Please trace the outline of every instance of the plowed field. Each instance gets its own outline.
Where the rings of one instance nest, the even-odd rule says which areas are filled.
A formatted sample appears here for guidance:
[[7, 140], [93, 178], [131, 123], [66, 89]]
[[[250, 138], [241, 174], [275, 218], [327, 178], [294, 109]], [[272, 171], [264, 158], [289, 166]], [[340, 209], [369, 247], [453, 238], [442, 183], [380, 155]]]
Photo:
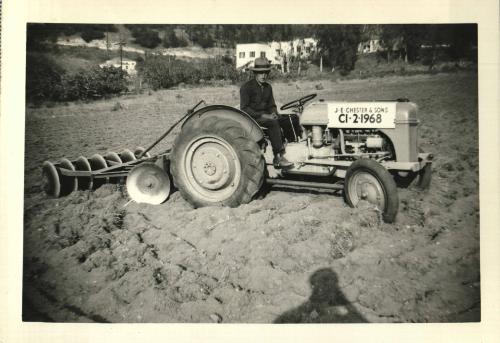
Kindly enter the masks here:
[[[85, 104], [58, 105], [50, 108], [28, 108], [26, 115], [23, 300], [23, 319], [29, 321], [86, 322], [360, 322], [448, 322], [480, 320], [478, 108], [477, 73], [458, 73], [336, 82], [329, 81], [277, 83], [273, 85], [276, 99], [282, 103], [315, 92], [320, 98], [342, 100], [369, 100], [407, 97], [419, 105], [419, 138], [421, 149], [435, 154], [434, 172], [430, 190], [423, 192], [410, 188], [399, 190], [400, 211], [394, 224], [383, 223], [371, 207], [353, 209], [347, 206], [340, 192], [299, 190], [276, 186], [263, 198], [237, 208], [192, 208], [176, 191], [166, 203], [157, 206], [129, 203], [123, 185], [108, 184], [94, 191], [79, 191], [58, 199], [47, 198], [42, 189], [41, 167], [44, 160], [68, 159], [149, 145], [188, 109], [202, 99], [211, 104], [238, 105], [239, 95], [237, 86], [166, 90]], [[177, 129], [153, 153], [162, 151], [171, 145]]]

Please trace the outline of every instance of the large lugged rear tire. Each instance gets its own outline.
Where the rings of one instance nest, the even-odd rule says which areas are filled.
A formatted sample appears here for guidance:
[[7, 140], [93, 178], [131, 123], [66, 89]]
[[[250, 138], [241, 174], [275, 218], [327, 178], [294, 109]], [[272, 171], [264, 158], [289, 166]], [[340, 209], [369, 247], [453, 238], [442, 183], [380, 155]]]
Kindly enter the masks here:
[[218, 205], [234, 207], [250, 202], [263, 184], [265, 163], [259, 147], [245, 132], [236, 121], [214, 117], [196, 120], [187, 123], [175, 140], [171, 156], [171, 173], [175, 187], [179, 190], [182, 196], [195, 207]]
[[397, 215], [399, 204], [398, 194], [396, 184], [390, 173], [381, 165], [375, 161], [368, 159], [359, 159], [351, 164], [347, 171], [344, 185], [345, 199], [351, 207], [356, 207], [361, 200], [365, 200], [376, 205], [382, 213], [383, 220], [388, 223], [392, 223]]

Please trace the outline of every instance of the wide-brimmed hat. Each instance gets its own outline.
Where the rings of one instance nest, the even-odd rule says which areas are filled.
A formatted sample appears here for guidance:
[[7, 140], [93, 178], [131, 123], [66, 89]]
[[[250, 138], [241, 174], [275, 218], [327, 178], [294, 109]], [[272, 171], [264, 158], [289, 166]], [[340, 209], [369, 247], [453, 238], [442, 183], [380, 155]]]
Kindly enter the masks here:
[[254, 66], [249, 68], [251, 70], [254, 72], [267, 72], [271, 70], [271, 66], [269, 62], [266, 58], [264, 58], [258, 57], [260, 58], [256, 58], [254, 62]]

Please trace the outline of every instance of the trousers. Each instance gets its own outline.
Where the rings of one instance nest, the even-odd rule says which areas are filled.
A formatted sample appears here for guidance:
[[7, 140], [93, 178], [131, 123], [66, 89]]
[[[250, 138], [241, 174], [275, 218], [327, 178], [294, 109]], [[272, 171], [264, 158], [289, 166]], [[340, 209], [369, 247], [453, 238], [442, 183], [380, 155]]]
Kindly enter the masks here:
[[257, 118], [256, 120], [258, 124], [268, 129], [268, 134], [270, 140], [273, 152], [275, 154], [283, 152], [284, 148], [282, 139], [281, 128], [278, 119]]
[[293, 114], [280, 114], [278, 120], [280, 126], [282, 130], [283, 135], [287, 142], [296, 142], [302, 135], [302, 129], [300, 125], [300, 121], [297, 114], [291, 113]]

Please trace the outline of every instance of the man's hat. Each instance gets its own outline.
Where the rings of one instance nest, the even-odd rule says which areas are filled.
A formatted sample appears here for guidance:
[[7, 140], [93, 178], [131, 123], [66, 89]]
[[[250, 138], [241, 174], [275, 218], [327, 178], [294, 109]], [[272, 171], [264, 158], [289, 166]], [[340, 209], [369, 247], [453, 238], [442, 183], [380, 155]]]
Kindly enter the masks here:
[[254, 66], [249, 68], [254, 72], [267, 72], [271, 70], [271, 66], [269, 62], [266, 58], [258, 57], [260, 58], [256, 58], [254, 62]]

